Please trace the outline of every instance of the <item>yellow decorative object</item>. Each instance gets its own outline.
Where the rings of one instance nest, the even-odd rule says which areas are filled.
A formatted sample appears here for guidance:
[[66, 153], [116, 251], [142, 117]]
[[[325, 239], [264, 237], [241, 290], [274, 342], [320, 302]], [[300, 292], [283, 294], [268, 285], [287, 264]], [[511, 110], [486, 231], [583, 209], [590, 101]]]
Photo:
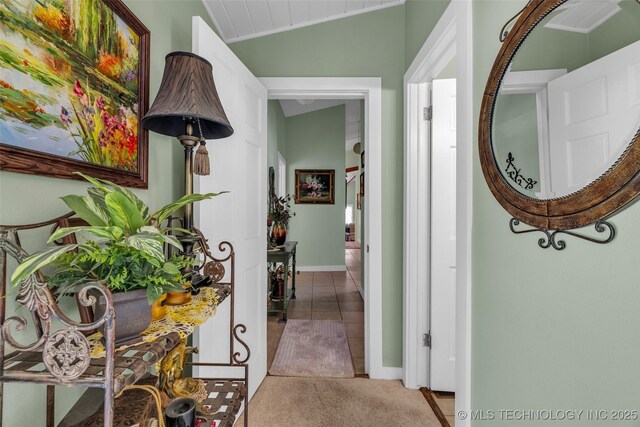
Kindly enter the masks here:
[[167, 307], [166, 302], [167, 294], [163, 294], [161, 297], [152, 304], [152, 321], [156, 321], [161, 319], [165, 316], [167, 311]]
[[[183, 378], [183, 376], [188, 354], [198, 352], [197, 347], [186, 347], [186, 339], [182, 339], [180, 343], [169, 352], [162, 360], [159, 365], [159, 374], [160, 390], [164, 391], [170, 398], [183, 397], [190, 397], [200, 401], [207, 397], [204, 382], [193, 378]], [[195, 398], [200, 396], [200, 400]]]
[[[177, 332], [183, 340], [191, 334], [196, 327], [202, 324], [208, 319], [214, 315], [218, 304], [218, 290], [214, 288], [206, 288], [201, 288], [201, 292], [193, 297], [191, 301], [183, 305], [177, 306], [167, 306], [167, 312], [164, 318], [154, 322], [141, 334], [144, 342], [152, 342], [161, 337], [166, 335], [171, 332]], [[104, 346], [101, 341], [102, 335], [99, 331], [87, 337], [91, 350], [91, 354], [92, 358], [98, 358], [106, 356]], [[119, 349], [124, 349], [132, 345], [119, 347]]]
[[181, 305], [188, 303], [193, 298], [189, 290], [184, 292], [169, 292], [167, 295], [167, 301], [166, 299], [167, 304], [172, 306]]

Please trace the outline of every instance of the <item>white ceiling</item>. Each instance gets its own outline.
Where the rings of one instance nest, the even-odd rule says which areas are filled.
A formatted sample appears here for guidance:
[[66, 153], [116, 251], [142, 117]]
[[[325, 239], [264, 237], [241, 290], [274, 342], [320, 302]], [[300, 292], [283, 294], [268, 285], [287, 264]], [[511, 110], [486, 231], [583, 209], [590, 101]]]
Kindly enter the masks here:
[[406, 0], [202, 0], [210, 16], [224, 41], [228, 43], [244, 40], [342, 18], [398, 5], [403, 4]]
[[345, 104], [345, 151], [353, 150], [354, 144], [361, 141], [361, 136], [359, 132], [360, 110], [361, 100], [356, 100], [317, 99], [319, 100], [303, 100], [302, 103], [297, 100], [279, 100], [285, 117], [289, 117], [333, 107], [339, 105]]
[[279, 100], [285, 117], [290, 117], [310, 112], [345, 104], [345, 99], [338, 100], [332, 99], [321, 99], [317, 100], [303, 100], [302, 103], [297, 100]]

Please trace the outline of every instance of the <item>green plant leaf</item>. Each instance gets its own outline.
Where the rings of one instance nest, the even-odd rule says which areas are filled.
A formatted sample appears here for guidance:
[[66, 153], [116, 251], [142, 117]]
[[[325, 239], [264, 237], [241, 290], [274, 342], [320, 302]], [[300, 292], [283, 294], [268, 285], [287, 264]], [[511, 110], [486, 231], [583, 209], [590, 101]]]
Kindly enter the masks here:
[[167, 235], [169, 231], [182, 233], [186, 235], [191, 235], [195, 234], [191, 231], [182, 228], [176, 227], [164, 227], [166, 228], [161, 228], [160, 231], [163, 235]]
[[110, 193], [105, 196], [105, 201], [109, 210], [109, 214], [114, 225], [118, 226], [124, 230], [128, 234], [134, 234], [140, 227], [144, 225], [144, 220], [138, 208], [125, 196], [120, 193], [114, 193]]
[[182, 245], [178, 239], [176, 237], [168, 235], [159, 235], [165, 243], [166, 243], [177, 248], [179, 251], [183, 251], [184, 249]]
[[107, 219], [101, 209], [90, 196], [86, 196], [69, 195], [61, 198], [66, 205], [72, 210], [82, 219], [92, 226], [108, 226]]
[[52, 234], [47, 243], [50, 243], [73, 233], [84, 232], [92, 234], [97, 237], [104, 238], [114, 241], [120, 238], [123, 234], [123, 230], [119, 227], [115, 226], [100, 227], [80, 226], [72, 227], [61, 228], [57, 230]]
[[146, 220], [149, 212], [149, 209], [144, 202], [137, 197], [134, 193], [127, 189], [112, 183], [109, 184], [115, 189], [113, 190], [125, 196], [136, 206], [144, 220]]
[[228, 192], [221, 192], [219, 193], [193, 194], [184, 196], [178, 200], [163, 207], [152, 214], [149, 218], [149, 220], [155, 222], [156, 224], [160, 224], [166, 219], [174, 213], [186, 205], [192, 203], [212, 198]]
[[25, 279], [41, 268], [53, 262], [61, 255], [75, 249], [78, 245], [64, 245], [66, 246], [54, 247], [34, 254], [25, 259], [15, 270], [11, 277], [11, 286], [17, 286]]
[[107, 193], [109, 192], [109, 189], [105, 187], [102, 183], [102, 180], [86, 175], [80, 172], [74, 172], [75, 174], [80, 176], [93, 185], [97, 188]]
[[163, 243], [155, 236], [144, 233], [140, 233], [128, 237], [125, 241], [127, 245], [139, 250], [148, 254], [152, 257], [164, 262]]
[[170, 262], [167, 262], [163, 265], [162, 270], [171, 275], [176, 275], [180, 274], [180, 272], [176, 265]]
[[86, 190], [89, 196], [94, 202], [102, 211], [105, 218], [108, 217], [108, 209], [105, 200], [105, 196], [109, 193], [97, 188], [91, 187]]
[[[116, 192], [121, 194], [128, 198], [138, 209], [141, 213], [142, 217], [146, 219], [148, 212], [148, 208], [145, 203], [141, 200], [131, 191], [123, 187], [108, 180], [94, 178], [76, 171], [75, 173], [81, 176], [96, 187], [100, 191], [105, 195], [111, 192]], [[106, 185], [110, 186], [111, 189], [107, 188]]]

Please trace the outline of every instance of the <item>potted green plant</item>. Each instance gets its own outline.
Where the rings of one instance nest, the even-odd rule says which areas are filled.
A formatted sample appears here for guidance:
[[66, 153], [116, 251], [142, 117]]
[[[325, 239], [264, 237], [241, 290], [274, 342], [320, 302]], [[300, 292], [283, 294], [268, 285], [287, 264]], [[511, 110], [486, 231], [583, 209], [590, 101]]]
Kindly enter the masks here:
[[277, 197], [273, 196], [271, 200], [271, 204], [268, 215], [268, 225], [271, 229], [270, 237], [272, 246], [279, 246], [285, 243], [289, 220], [296, 214], [290, 211], [290, 203], [293, 197], [290, 194], [283, 197]]
[[[180, 270], [190, 265], [193, 260], [175, 254], [167, 259], [164, 249], [166, 243], [182, 251], [182, 246], [176, 237], [169, 234], [172, 230], [186, 233], [190, 231], [162, 226], [166, 219], [187, 204], [211, 198], [220, 193], [187, 195], [151, 213], [145, 203], [127, 189], [108, 181], [97, 179], [78, 173], [93, 185], [85, 196], [71, 195], [61, 197], [65, 204], [89, 225], [57, 229], [50, 237], [48, 244], [74, 233], [85, 239], [77, 244], [66, 244], [47, 248], [26, 258], [16, 269], [11, 278], [11, 286], [17, 286], [25, 279], [45, 266], [52, 266], [52, 272], [47, 275], [47, 282], [56, 288], [57, 295], [73, 294], [88, 282], [103, 282], [111, 290], [116, 314], [116, 342], [120, 343], [135, 337], [150, 325], [151, 317], [151, 304], [165, 292], [183, 290], [186, 279]], [[102, 302], [96, 303], [96, 316], [100, 315]]]

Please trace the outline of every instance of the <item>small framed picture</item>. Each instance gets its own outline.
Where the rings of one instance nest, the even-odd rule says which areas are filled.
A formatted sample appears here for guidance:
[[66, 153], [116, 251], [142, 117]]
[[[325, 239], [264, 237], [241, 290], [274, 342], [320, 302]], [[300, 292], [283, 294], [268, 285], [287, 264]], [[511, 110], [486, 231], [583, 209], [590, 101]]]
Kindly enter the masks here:
[[357, 209], [360, 210], [361, 210], [361, 195], [359, 192], [357, 195]]
[[365, 173], [363, 170], [360, 175], [360, 195], [363, 196], [365, 195]]
[[295, 191], [295, 204], [334, 204], [335, 187], [334, 189], [335, 170], [318, 170], [296, 169], [295, 174], [296, 178]]

